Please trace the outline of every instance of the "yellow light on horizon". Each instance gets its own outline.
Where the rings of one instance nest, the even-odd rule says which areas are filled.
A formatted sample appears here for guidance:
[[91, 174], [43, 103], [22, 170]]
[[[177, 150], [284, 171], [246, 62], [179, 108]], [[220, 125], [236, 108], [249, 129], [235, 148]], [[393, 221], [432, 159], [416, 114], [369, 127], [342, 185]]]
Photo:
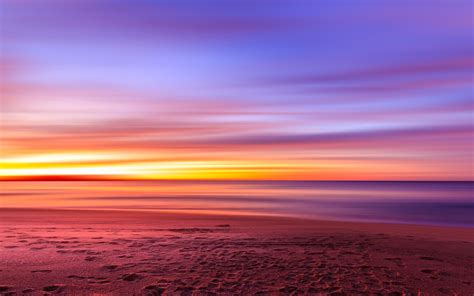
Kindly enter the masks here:
[[[280, 163], [262, 162], [250, 162], [243, 160], [207, 160], [185, 161], [138, 161], [131, 155], [120, 153], [70, 152], [72, 153], [53, 153], [34, 155], [17, 156], [4, 159], [0, 165], [0, 177], [17, 176], [122, 176], [137, 179], [183, 179], [216, 178], [236, 178], [257, 177], [261, 175], [268, 175], [264, 172], [270, 170], [291, 169], [289, 165]], [[99, 163], [102, 161], [108, 161], [108, 163]], [[121, 160], [115, 164], [114, 160]]]
[[[348, 179], [373, 178], [381, 171], [390, 171], [394, 179], [407, 170], [415, 170], [408, 163], [376, 162], [369, 163], [357, 160], [340, 162], [341, 161], [322, 160], [310, 161], [306, 160], [258, 159], [253, 158], [233, 159], [217, 159], [212, 156], [200, 156], [194, 160], [179, 160], [183, 155], [176, 155], [171, 151], [145, 151], [127, 153], [123, 151], [78, 151], [54, 153], [30, 154], [10, 156], [0, 160], [0, 177], [5, 180], [26, 177], [59, 177], [63, 176], [103, 178], [105, 179], [109, 177], [136, 180], [171, 179], [233, 179], [237, 180], [250, 179]], [[175, 160], [168, 160], [171, 158], [179, 159]], [[364, 170], [360, 169], [365, 164]]]

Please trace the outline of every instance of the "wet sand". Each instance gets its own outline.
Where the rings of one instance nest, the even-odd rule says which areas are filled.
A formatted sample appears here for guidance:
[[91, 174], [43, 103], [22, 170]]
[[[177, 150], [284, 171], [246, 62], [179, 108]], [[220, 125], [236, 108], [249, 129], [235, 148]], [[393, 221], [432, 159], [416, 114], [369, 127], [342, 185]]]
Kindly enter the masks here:
[[37, 295], [52, 294], [75, 295], [306, 295], [406, 295], [472, 295], [474, 291], [474, 229], [385, 224], [320, 221], [273, 217], [203, 215], [193, 214], [105, 211], [2, 209], [0, 213], [0, 295]]

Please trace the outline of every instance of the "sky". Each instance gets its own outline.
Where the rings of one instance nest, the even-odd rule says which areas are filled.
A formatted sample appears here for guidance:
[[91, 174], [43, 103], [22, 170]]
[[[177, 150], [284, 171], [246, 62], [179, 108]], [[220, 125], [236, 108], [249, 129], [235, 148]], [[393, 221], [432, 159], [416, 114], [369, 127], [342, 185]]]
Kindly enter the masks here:
[[238, 179], [261, 180], [473, 180], [473, 1], [324, 1], [24, 1], [0, 0], [0, 42], [1, 154], [0, 179]]

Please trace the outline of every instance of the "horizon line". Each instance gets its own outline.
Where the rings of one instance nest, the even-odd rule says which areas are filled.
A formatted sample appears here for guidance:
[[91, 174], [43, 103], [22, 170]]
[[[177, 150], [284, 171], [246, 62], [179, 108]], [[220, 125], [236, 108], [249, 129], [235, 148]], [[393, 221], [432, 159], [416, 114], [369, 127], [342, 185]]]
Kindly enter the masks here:
[[92, 182], [109, 181], [140, 181], [173, 182], [474, 182], [474, 180], [465, 180], [461, 179], [453, 180], [448, 179], [430, 180], [426, 179], [412, 180], [388, 179], [252, 179], [244, 178], [240, 179], [224, 178], [147, 178], [113, 177], [102, 177], [82, 175], [61, 176], [53, 175], [49, 175], [47, 176], [0, 176], [0, 182], [75, 182], [88, 181]]

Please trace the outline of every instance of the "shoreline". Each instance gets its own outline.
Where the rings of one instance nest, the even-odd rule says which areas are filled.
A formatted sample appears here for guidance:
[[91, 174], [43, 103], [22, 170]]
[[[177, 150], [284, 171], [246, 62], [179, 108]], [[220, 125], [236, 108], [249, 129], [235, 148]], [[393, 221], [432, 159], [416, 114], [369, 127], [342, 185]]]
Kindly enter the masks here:
[[[104, 213], [104, 217], [119, 213], [127, 217], [140, 219], [140, 217], [168, 217], [174, 219], [179, 217], [194, 221], [205, 220], [219, 220], [242, 221], [255, 219], [261, 221], [284, 221], [299, 227], [314, 229], [327, 227], [331, 225], [349, 230], [363, 229], [365, 231], [372, 229], [376, 232], [379, 226], [391, 231], [403, 234], [407, 231], [415, 231], [415, 234], [429, 238], [451, 239], [469, 241], [474, 243], [474, 227], [465, 226], [467, 227], [444, 225], [435, 225], [372, 221], [333, 220], [327, 219], [315, 219], [295, 216], [266, 214], [265, 215], [249, 213], [244, 215], [240, 214], [199, 213], [174, 210], [141, 210], [89, 208], [78, 209], [74, 208], [8, 208], [0, 207], [0, 214], [4, 219], [13, 217], [3, 216], [5, 211], [15, 215], [19, 212], [29, 212], [45, 214], [78, 213], [86, 214], [91, 213], [100, 214], [95, 218], [99, 218]], [[21, 222], [22, 218], [14, 218], [17, 223]], [[0, 218], [0, 226], [3, 222]], [[27, 223], [32, 223], [29, 219]]]

